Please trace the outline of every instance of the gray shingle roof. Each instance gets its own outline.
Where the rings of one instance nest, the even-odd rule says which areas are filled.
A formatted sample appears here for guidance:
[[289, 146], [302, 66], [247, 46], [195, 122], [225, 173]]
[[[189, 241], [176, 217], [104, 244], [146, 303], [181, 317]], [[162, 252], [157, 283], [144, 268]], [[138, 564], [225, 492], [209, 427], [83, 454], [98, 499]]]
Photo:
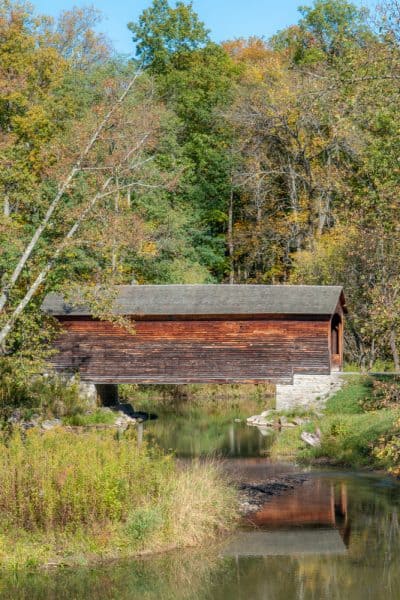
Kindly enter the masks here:
[[[343, 293], [341, 286], [237, 285], [133, 285], [118, 287], [118, 293], [113, 308], [114, 314], [140, 316], [162, 316], [253, 315], [271, 315], [275, 314], [292, 315], [332, 315]], [[89, 307], [75, 305], [67, 305], [61, 295], [54, 293], [49, 293], [42, 304], [42, 311], [55, 316], [88, 316], [92, 313]]]

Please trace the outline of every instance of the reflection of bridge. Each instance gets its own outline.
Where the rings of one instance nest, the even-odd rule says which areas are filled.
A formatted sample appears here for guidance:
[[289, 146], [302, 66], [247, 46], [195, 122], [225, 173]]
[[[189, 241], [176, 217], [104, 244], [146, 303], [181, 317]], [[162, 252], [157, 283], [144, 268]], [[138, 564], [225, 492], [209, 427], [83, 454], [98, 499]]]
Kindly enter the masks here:
[[293, 529], [295, 530], [273, 531], [264, 531], [260, 530], [250, 531], [243, 531], [236, 535], [231, 541], [223, 550], [223, 555], [239, 557], [244, 556], [258, 556], [263, 557], [270, 556], [303, 555], [346, 554], [346, 547], [338, 531], [334, 529]]
[[44, 310], [58, 319], [64, 330], [57, 342], [58, 353], [54, 359], [54, 365], [59, 371], [79, 372], [81, 380], [97, 385], [103, 400], [114, 400], [111, 385], [121, 383], [247, 383], [270, 382], [291, 384], [294, 376], [329, 376], [332, 370], [339, 370], [342, 365], [344, 296], [341, 287], [302, 286], [226, 285], [190, 285], [136, 286], [117, 287], [117, 295], [110, 312], [135, 322], [135, 333], [113, 323], [93, 318], [91, 308], [79, 305], [79, 300], [68, 306], [60, 295], [54, 294], [47, 295], [43, 305]]
[[260, 511], [251, 516], [251, 522], [260, 527], [264, 526], [273, 527], [296, 526], [319, 526], [342, 527], [347, 523], [347, 493], [346, 486], [342, 483], [339, 489], [323, 480], [317, 479], [309, 479], [301, 485], [281, 496], [276, 496], [266, 503]]
[[224, 555], [245, 556], [258, 556], [319, 554], [344, 554], [349, 541], [350, 529], [348, 514], [347, 489], [343, 483], [338, 489], [328, 482], [318, 479], [311, 479], [289, 492], [272, 498], [256, 513], [247, 518], [249, 522], [258, 528], [256, 530], [242, 532], [236, 536], [224, 550]]

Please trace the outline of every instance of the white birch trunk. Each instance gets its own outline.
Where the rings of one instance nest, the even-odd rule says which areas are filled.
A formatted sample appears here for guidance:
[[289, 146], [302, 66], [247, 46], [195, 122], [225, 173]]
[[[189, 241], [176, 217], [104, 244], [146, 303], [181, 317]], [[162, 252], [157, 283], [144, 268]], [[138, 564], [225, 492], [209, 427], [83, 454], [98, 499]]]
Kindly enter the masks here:
[[9, 279], [2, 289], [0, 295], [0, 312], [2, 311], [8, 299], [10, 290], [14, 287], [25, 265], [33, 251], [54, 212], [60, 202], [63, 195], [68, 188], [71, 182], [81, 167], [84, 160], [98, 139], [101, 133], [115, 111], [124, 101], [131, 89], [140, 73], [141, 72], [137, 72], [124, 91], [105, 116], [90, 139], [77, 161], [60, 187], [58, 192], [51, 203], [41, 223], [35, 232], [22, 255]]
[[68, 240], [70, 240], [75, 234], [81, 224], [99, 199], [103, 196], [102, 192], [104, 192], [110, 184], [112, 180], [112, 176], [103, 184], [101, 192], [95, 195], [80, 215], [77, 220], [68, 232], [62, 242], [55, 251], [51, 260], [46, 265], [39, 274], [26, 293], [23, 299], [21, 300], [0, 332], [0, 348], [4, 348], [4, 343], [19, 316], [23, 311], [41, 285], [46, 279], [54, 264], [64, 249]]

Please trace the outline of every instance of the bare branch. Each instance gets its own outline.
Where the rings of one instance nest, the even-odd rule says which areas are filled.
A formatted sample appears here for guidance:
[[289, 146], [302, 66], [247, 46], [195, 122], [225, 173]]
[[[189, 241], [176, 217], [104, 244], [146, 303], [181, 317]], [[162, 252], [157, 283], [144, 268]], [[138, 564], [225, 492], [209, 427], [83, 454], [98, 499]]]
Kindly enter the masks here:
[[58, 192], [51, 203], [41, 223], [36, 230], [22, 255], [9, 279], [3, 287], [0, 296], [0, 312], [4, 309], [9, 297], [9, 293], [16, 283], [26, 263], [30, 257], [43, 232], [60, 202], [64, 193], [65, 193], [76, 174], [81, 170], [82, 163], [96, 142], [112, 116], [120, 105], [122, 104], [129, 93], [140, 74], [138, 70], [123, 92], [104, 117], [87, 144], [77, 161], [60, 187]]

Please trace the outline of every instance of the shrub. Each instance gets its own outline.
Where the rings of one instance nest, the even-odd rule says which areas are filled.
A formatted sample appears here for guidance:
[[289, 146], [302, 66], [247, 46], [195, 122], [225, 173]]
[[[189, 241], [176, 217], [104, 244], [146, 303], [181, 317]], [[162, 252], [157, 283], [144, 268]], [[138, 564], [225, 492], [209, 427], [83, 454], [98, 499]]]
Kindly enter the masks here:
[[0, 522], [30, 530], [50, 530], [67, 527], [72, 528], [94, 523], [124, 520], [129, 515], [131, 505], [136, 506], [146, 497], [156, 499], [165, 479], [172, 471], [173, 466], [170, 459], [149, 451], [140, 451], [135, 443], [135, 439], [128, 435], [119, 440], [110, 432], [79, 434], [57, 430], [42, 434], [32, 430], [24, 437], [16, 431], [9, 440], [3, 440], [0, 456]]
[[84, 404], [80, 397], [78, 383], [67, 384], [55, 375], [43, 376], [43, 363], [30, 361], [14, 357], [0, 357], [0, 419], [7, 419], [13, 411], [17, 409], [28, 417], [34, 412], [39, 412], [46, 416], [62, 416], [66, 414], [71, 414], [84, 410]]
[[127, 531], [130, 537], [137, 541], [143, 542], [149, 536], [162, 527], [163, 523], [162, 516], [158, 507], [151, 506], [149, 507], [138, 507], [130, 516], [127, 523]]
[[380, 438], [373, 450], [374, 456], [395, 476], [400, 477], [400, 418], [395, 424], [392, 430]]
[[50, 561], [75, 563], [81, 556], [130, 556], [141, 550], [151, 551], [173, 546], [178, 547], [199, 544], [232, 526], [237, 514], [236, 492], [228, 486], [215, 465], [211, 463], [194, 464], [186, 468], [178, 468], [172, 458], [143, 444], [139, 449], [134, 431], [118, 435], [108, 430], [78, 434], [60, 429], [43, 433], [31, 430], [24, 434], [14, 431], [9, 438], [3, 433], [0, 443], [0, 565], [39, 565]]
[[363, 410], [368, 411], [372, 411], [387, 408], [400, 408], [400, 383], [398, 379], [390, 378], [382, 379], [380, 378], [373, 381], [372, 386], [371, 395], [367, 396], [361, 403]]
[[322, 434], [322, 443], [320, 448], [314, 451], [315, 455], [327, 457], [339, 463], [351, 466], [360, 466], [364, 465], [381, 466], [374, 453], [373, 449], [382, 435], [391, 430], [398, 416], [394, 411], [385, 410], [377, 413], [370, 413], [354, 415], [348, 414], [340, 414], [322, 419], [320, 423]]

